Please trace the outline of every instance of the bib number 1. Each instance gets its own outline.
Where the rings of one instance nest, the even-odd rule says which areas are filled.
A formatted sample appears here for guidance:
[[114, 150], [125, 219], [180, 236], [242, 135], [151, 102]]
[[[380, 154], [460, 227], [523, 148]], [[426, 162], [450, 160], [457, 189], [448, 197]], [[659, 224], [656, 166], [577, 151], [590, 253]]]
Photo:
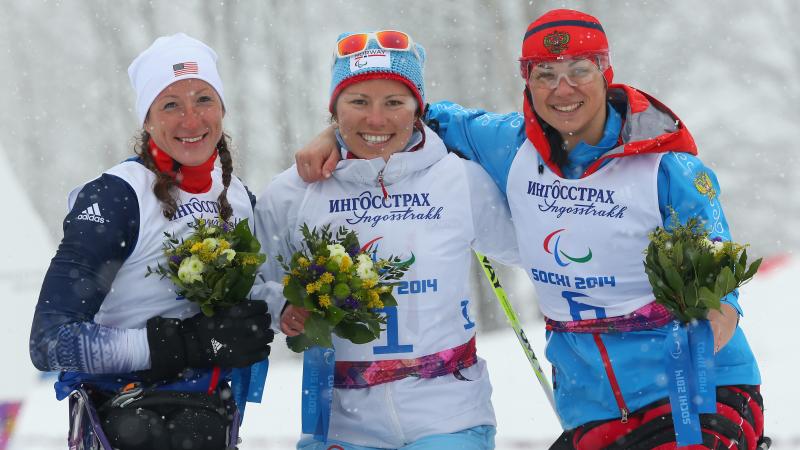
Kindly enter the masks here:
[[373, 354], [379, 354], [402, 353], [408, 353], [413, 352], [413, 345], [409, 344], [400, 344], [399, 341], [398, 315], [396, 306], [380, 308], [375, 311], [385, 313], [387, 318], [386, 329], [386, 345], [378, 346], [373, 346]]

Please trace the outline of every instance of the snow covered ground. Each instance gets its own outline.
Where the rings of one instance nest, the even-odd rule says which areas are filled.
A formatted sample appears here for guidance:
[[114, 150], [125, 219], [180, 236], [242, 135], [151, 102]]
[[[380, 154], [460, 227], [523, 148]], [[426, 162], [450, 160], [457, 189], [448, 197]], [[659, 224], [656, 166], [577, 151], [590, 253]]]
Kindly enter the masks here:
[[[800, 432], [792, 418], [795, 404], [800, 400], [800, 388], [794, 380], [800, 366], [792, 340], [784, 330], [793, 330], [793, 315], [780, 312], [790, 307], [792, 289], [800, 273], [800, 258], [772, 258], [754, 281], [741, 290], [745, 314], [742, 324], [759, 359], [764, 383], [762, 387], [766, 403], [766, 431], [774, 440], [774, 449], [800, 449]], [[479, 336], [478, 351], [488, 362], [495, 390], [493, 398], [498, 420], [497, 450], [534, 449], [545, 448], [560, 432], [559, 424], [537, 382], [510, 328], [503, 331]], [[249, 405], [242, 433], [243, 439], [242, 450], [267, 449], [292, 449], [299, 431], [299, 418], [301, 366], [299, 359], [277, 359], [270, 369], [263, 405]], [[16, 359], [16, 364], [2, 372], [13, 372], [18, 379], [13, 385], [21, 387], [14, 392], [4, 391], [1, 400], [25, 398], [10, 445], [13, 450], [45, 450], [65, 448], [67, 417], [66, 403], [54, 400], [51, 380], [36, 381], [28, 362]], [[529, 322], [524, 327], [532, 340], [537, 355], [543, 358], [543, 323]], [[277, 341], [273, 351], [277, 354], [289, 351]], [[18, 323], [14, 333], [21, 332], [28, 323]], [[21, 340], [5, 331], [15, 342]], [[26, 321], [31, 314], [26, 312], [22, 315]], [[545, 371], [549, 372], [546, 361], [542, 361]]]

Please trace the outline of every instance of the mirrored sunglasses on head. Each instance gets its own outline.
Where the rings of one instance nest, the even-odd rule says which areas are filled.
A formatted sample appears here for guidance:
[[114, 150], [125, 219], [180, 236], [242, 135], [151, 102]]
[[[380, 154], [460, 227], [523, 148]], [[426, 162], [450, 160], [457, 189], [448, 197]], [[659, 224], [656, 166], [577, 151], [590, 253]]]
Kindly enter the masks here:
[[419, 58], [412, 39], [408, 34], [400, 31], [392, 30], [383, 30], [366, 33], [355, 33], [341, 38], [337, 43], [335, 57], [342, 58], [355, 54], [367, 49], [370, 40], [376, 42], [380, 48], [387, 50], [402, 51], [411, 51]]
[[588, 84], [598, 79], [609, 66], [608, 55], [589, 55], [591, 56], [545, 60], [520, 59], [521, 76], [534, 88], [555, 89], [563, 78], [570, 86], [575, 87]]

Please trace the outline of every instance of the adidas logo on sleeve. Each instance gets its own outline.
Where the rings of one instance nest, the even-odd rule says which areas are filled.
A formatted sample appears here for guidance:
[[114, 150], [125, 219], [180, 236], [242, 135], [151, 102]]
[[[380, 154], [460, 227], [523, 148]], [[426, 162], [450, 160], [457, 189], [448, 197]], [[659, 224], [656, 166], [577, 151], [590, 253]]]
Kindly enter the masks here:
[[83, 211], [77, 216], [76, 220], [82, 220], [95, 222], [100, 223], [105, 223], [111, 221], [106, 219], [101, 215], [99, 204], [96, 202], [91, 205]]

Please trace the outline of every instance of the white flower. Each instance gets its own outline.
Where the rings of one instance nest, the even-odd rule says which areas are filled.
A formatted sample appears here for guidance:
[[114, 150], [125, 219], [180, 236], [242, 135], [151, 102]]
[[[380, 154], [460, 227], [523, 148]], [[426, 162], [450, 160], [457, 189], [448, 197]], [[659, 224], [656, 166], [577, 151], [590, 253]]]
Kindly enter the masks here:
[[362, 254], [357, 255], [357, 262], [359, 266], [364, 265], [370, 267], [368, 268], [372, 268], [373, 264], [372, 260], [369, 256], [362, 253]]
[[369, 264], [358, 264], [356, 268], [356, 273], [359, 278], [363, 280], [376, 279], [379, 277], [373, 268], [371, 261], [370, 260]]
[[214, 251], [218, 246], [219, 244], [217, 239], [211, 238], [205, 238], [202, 243], [205, 248], [210, 251]]
[[711, 240], [707, 238], [706, 237], [706, 242], [707, 246], [711, 249], [714, 254], [718, 254], [723, 251], [724, 247], [724, 242], [721, 240]]
[[205, 265], [197, 256], [192, 256], [185, 259], [181, 262], [178, 272], [178, 276], [181, 281], [188, 284], [197, 281], [202, 281], [202, 272]]
[[343, 256], [347, 255], [345, 248], [339, 244], [328, 244], [327, 248], [330, 254], [330, 258], [337, 264], [340, 264]]
[[212, 226], [207, 229], [207, 233], [211, 235], [216, 234], [220, 231], [219, 230], [217, 227], [213, 226]]
[[237, 253], [232, 249], [224, 249], [220, 254], [225, 256], [226, 257], [228, 262], [232, 261]]

